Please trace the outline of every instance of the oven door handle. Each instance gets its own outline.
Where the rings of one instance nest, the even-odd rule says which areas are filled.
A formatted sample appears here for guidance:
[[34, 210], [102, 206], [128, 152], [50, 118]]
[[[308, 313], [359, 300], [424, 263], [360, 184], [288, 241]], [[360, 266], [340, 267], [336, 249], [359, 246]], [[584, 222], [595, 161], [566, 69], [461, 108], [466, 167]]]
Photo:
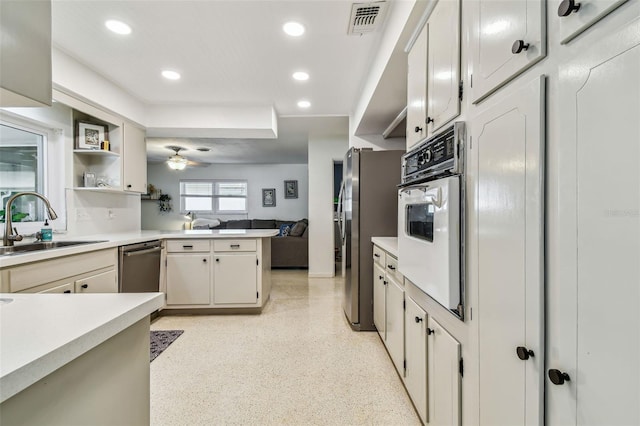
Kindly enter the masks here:
[[421, 200], [429, 202], [438, 208], [441, 208], [443, 203], [442, 191], [442, 187], [434, 187], [424, 184], [426, 185], [416, 185], [402, 189], [398, 192], [401, 198], [403, 194], [408, 193], [413, 190], [419, 190], [425, 194], [421, 196]]

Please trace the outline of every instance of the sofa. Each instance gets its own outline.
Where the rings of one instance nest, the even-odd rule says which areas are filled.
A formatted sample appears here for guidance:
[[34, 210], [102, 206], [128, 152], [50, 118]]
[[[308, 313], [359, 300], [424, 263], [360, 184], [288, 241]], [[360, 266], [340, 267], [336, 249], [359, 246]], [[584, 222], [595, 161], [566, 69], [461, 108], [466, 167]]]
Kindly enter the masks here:
[[216, 226], [210, 226], [209, 229], [278, 229], [283, 236], [275, 236], [271, 238], [271, 264], [272, 268], [308, 268], [308, 219], [303, 219], [296, 221], [286, 221], [271, 219], [243, 219], [239, 220], [220, 221], [220, 224]]

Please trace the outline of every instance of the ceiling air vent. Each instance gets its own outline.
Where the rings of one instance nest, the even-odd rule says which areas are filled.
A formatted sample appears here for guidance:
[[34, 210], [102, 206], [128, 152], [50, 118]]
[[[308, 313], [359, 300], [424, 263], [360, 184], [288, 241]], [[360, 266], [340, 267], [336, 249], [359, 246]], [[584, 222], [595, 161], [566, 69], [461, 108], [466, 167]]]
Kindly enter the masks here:
[[384, 13], [387, 6], [387, 1], [377, 1], [379, 2], [361, 3], [353, 3], [348, 31], [348, 34], [353, 35], [360, 35], [375, 31], [382, 24], [384, 17]]

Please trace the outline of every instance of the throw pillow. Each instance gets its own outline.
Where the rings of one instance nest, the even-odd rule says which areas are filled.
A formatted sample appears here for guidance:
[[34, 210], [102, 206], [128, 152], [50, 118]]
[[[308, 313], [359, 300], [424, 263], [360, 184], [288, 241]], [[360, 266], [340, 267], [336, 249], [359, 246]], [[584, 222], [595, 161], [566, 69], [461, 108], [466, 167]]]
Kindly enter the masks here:
[[288, 236], [290, 232], [292, 224], [282, 224], [280, 226], [278, 235], [279, 237]]
[[289, 234], [290, 236], [295, 237], [301, 237], [307, 227], [306, 223], [303, 221], [298, 221], [292, 228]]

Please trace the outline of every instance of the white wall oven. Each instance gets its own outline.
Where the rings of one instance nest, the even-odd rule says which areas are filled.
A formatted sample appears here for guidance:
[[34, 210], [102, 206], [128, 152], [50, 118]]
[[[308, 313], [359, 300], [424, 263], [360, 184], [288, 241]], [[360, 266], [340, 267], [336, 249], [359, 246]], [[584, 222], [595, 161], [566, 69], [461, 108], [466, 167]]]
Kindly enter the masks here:
[[422, 143], [403, 156], [402, 181], [399, 191], [398, 239], [399, 269], [402, 274], [431, 297], [462, 320], [464, 312], [464, 170], [464, 123], [458, 122], [445, 130]]

